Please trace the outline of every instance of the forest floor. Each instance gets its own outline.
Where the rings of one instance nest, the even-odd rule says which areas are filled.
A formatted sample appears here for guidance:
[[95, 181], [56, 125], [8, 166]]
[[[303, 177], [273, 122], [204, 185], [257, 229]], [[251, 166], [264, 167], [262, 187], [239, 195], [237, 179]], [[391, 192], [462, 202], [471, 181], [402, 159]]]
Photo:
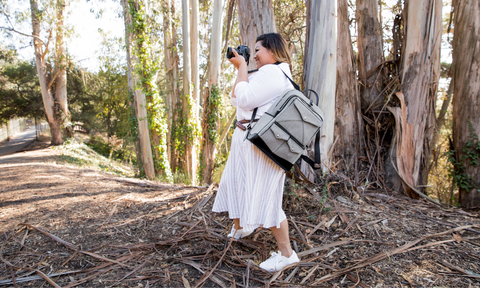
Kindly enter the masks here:
[[[307, 187], [291, 183], [285, 187], [284, 208], [289, 220], [291, 239], [302, 261], [273, 274], [262, 271], [257, 265], [275, 249], [273, 235], [267, 229], [260, 229], [241, 241], [225, 238], [232, 224], [227, 215], [210, 213], [217, 186], [199, 187], [166, 184], [122, 177], [105, 171], [129, 170], [101, 162], [104, 171], [89, 167], [84, 159], [63, 149], [54, 149], [45, 142], [35, 142], [23, 152], [0, 157], [0, 286], [11, 287], [254, 287], [270, 286], [297, 287], [304, 286], [327, 287], [480, 287], [480, 212], [440, 207], [428, 202], [409, 199], [401, 195], [386, 195], [384, 191], [360, 195], [351, 189], [347, 179], [330, 175], [323, 187]], [[329, 193], [325, 200], [320, 191]]]

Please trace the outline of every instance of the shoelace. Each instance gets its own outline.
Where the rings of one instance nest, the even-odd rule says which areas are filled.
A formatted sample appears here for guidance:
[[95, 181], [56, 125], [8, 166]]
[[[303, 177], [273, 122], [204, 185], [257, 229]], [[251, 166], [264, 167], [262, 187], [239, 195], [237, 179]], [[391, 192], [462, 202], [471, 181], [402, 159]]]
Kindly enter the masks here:
[[276, 264], [278, 264], [281, 259], [281, 252], [271, 252], [271, 256], [272, 255], [270, 258], [273, 262], [274, 260], [274, 265], [276, 268]]

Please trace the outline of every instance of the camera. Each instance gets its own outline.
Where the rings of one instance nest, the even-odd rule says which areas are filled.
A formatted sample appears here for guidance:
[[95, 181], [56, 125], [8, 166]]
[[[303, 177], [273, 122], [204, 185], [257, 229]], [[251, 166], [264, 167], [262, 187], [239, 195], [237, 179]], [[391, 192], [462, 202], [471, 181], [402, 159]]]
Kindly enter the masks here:
[[[250, 54], [250, 50], [248, 46], [244, 45], [239, 45], [236, 49], [237, 53], [245, 58], [247, 65], [249, 64]], [[235, 56], [232, 50], [233, 49], [232, 47], [228, 47], [226, 56], [228, 60], [229, 59]]]

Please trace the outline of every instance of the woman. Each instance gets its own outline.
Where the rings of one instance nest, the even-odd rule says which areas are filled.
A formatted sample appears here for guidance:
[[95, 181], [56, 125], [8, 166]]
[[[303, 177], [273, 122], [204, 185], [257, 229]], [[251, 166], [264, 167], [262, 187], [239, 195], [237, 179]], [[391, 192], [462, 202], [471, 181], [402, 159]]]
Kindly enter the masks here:
[[251, 119], [253, 110], [258, 107], [256, 115], [257, 119], [267, 111], [276, 99], [293, 86], [284, 73], [291, 78], [290, 65], [290, 57], [286, 42], [280, 34], [270, 33], [259, 36], [256, 41], [254, 58], [259, 71], [248, 77], [247, 64], [243, 56], [232, 50], [235, 56], [229, 60], [238, 70], [237, 78], [231, 94], [231, 102], [237, 109], [237, 127], [233, 134], [230, 154], [220, 182], [218, 192], [213, 207], [213, 212], [228, 212], [230, 218], [235, 221], [229, 236], [237, 239], [248, 236], [258, 227], [270, 228], [277, 242], [278, 252], [272, 252], [272, 256], [260, 264], [260, 268], [271, 272], [280, 270], [285, 266], [299, 261], [298, 257], [291, 247], [288, 231], [288, 223], [282, 207], [283, 190], [285, 175], [284, 171], [245, 138], [247, 132], [240, 128]]

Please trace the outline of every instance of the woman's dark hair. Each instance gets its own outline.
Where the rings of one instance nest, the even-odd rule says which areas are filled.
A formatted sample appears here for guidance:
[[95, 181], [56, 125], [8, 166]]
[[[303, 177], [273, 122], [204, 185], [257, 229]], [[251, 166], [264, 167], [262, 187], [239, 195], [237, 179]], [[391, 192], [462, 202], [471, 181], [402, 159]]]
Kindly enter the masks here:
[[291, 65], [291, 57], [288, 49], [288, 45], [286, 41], [280, 34], [276, 33], [269, 33], [258, 36], [256, 39], [256, 42], [261, 42], [261, 45], [273, 53], [273, 56], [277, 62], [285, 62]]

